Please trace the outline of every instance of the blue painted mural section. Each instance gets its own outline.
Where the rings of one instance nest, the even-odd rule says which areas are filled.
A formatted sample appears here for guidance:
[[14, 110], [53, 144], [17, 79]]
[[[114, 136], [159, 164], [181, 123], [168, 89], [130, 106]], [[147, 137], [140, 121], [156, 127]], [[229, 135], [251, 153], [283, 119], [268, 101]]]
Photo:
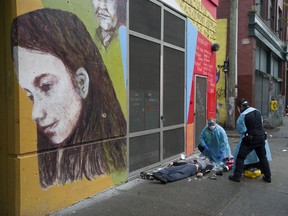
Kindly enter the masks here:
[[191, 92], [193, 77], [193, 71], [195, 59], [196, 49], [197, 38], [198, 32], [196, 28], [194, 26], [188, 18], [186, 24], [187, 24], [186, 41], [186, 47], [187, 45], [186, 52], [186, 80], [187, 84], [186, 103], [186, 119], [188, 119], [188, 115], [190, 102]]
[[124, 81], [124, 85], [126, 88], [127, 89], [126, 83], [127, 77], [127, 46], [127, 30], [126, 26], [120, 26], [119, 29], [120, 44], [121, 48], [122, 62], [123, 67]]

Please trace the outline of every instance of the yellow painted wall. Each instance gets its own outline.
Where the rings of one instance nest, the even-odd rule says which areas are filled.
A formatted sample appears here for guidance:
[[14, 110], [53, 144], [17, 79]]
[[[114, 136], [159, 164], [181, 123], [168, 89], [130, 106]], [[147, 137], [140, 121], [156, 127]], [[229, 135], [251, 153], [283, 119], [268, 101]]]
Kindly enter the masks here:
[[225, 90], [226, 92], [225, 85], [225, 74], [220, 66], [222, 66], [225, 60], [226, 60], [227, 34], [227, 19], [218, 19], [217, 22], [217, 33], [216, 31], [217, 38], [217, 42], [220, 46], [220, 50], [217, 52], [216, 61], [216, 67], [217, 71], [220, 71], [220, 78], [217, 84], [216, 83], [217, 103], [217, 121], [222, 125], [224, 125], [226, 120], [226, 107]]
[[20, 135], [16, 132], [19, 125], [18, 102], [17, 104], [18, 96], [17, 92], [18, 88], [18, 83], [16, 86], [15, 78], [11, 62], [9, 41], [10, 29], [10, 22], [15, 13], [15, 1], [0, 1], [0, 73], [0, 170], [1, 174], [0, 183], [0, 215], [15, 215], [16, 205], [17, 191], [15, 187], [16, 185], [15, 159], [15, 153], [18, 149], [16, 143]]
[[62, 186], [63, 185], [57, 185], [47, 189], [48, 190], [44, 190], [40, 187], [39, 182], [37, 160], [37, 155], [30, 155], [21, 157], [17, 162], [17, 166], [19, 167], [19, 174], [20, 178], [19, 185], [19, 199], [20, 203], [19, 207], [19, 215], [25, 215], [30, 216], [35, 215], [46, 215], [46, 214], [69, 206], [100, 191], [101, 191], [113, 186], [113, 182], [111, 177], [107, 176], [99, 177], [93, 181], [83, 180]]
[[23, 216], [46, 215], [52, 212], [69, 206], [96, 193], [104, 190], [121, 183], [127, 179], [126, 172], [122, 173], [114, 173], [108, 176], [104, 175], [91, 181], [85, 179], [63, 185], [55, 185], [47, 189], [42, 189], [39, 183], [37, 149], [37, 134], [35, 122], [31, 118], [32, 103], [27, 98], [26, 94], [18, 84], [12, 62], [10, 46], [10, 31], [12, 20], [15, 16], [44, 7], [41, 0], [5, 0], [0, 2], [0, 25], [1, 29], [0, 40], [0, 108], [0, 170], [1, 174], [0, 183], [0, 215], [19, 215]]
[[188, 156], [193, 154], [195, 145], [194, 140], [194, 123], [190, 123], [192, 124], [187, 124], [186, 127], [186, 153]]
[[212, 15], [210, 14], [200, 1], [194, 0], [184, 0], [186, 1], [180, 0], [176, 0], [176, 1], [186, 15], [186, 16], [190, 18], [190, 19], [197, 29], [200, 32], [210, 41], [215, 41], [217, 37], [216, 28], [216, 22]]

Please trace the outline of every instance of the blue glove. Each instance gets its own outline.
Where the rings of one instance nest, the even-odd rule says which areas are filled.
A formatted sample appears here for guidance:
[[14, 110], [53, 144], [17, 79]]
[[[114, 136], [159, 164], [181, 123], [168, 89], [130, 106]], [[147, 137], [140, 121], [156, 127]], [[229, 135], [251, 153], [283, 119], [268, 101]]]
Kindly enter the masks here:
[[223, 154], [222, 150], [221, 152], [220, 150], [219, 153], [217, 155], [216, 159], [219, 160], [222, 158]]
[[204, 150], [205, 150], [209, 152], [209, 149], [207, 145], [205, 145], [203, 146]]

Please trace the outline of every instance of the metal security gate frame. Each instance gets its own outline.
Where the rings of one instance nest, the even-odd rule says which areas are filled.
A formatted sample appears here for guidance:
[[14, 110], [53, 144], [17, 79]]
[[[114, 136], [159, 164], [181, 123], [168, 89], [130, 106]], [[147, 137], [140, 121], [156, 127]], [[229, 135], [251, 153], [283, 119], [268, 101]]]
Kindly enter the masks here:
[[194, 117], [195, 130], [194, 134], [195, 134], [194, 138], [195, 138], [194, 142], [195, 144], [194, 148], [196, 149], [198, 145], [200, 142], [200, 134], [202, 130], [206, 124], [207, 112], [206, 108], [207, 106], [207, 77], [198, 75], [195, 75], [195, 79], [194, 96], [195, 105], [194, 107], [194, 111], [195, 119]]
[[[185, 152], [186, 140], [186, 105], [186, 57], [186, 17], [178, 12], [176, 12], [170, 8], [159, 2], [155, 0], [146, 0], [146, 2], [152, 3], [157, 6], [161, 7], [161, 40], [146, 35], [130, 29], [130, 20], [127, 18], [129, 29], [127, 34], [128, 42], [127, 56], [129, 56], [127, 60], [127, 72], [128, 70], [127, 78], [128, 76], [127, 83], [127, 123], [128, 127], [127, 134], [127, 146], [128, 164], [127, 168], [128, 178], [134, 176], [140, 172], [144, 170], [148, 170], [156, 167], [160, 165], [168, 162], [174, 159], [179, 158], [181, 154]], [[130, 77], [130, 43], [130, 39], [135, 37], [152, 43], [160, 44], [160, 84], [159, 82], [160, 90], [160, 115], [158, 116], [159, 120], [159, 128], [155, 128], [146, 130], [141, 130], [133, 132], [130, 131], [131, 114], [131, 110], [134, 102], [133, 98], [129, 98], [134, 94], [130, 90], [130, 86], [131, 82]], [[164, 105], [163, 101], [165, 96], [163, 91], [164, 85], [164, 60], [164, 50], [166, 48], [182, 52], [184, 57], [183, 68], [183, 119], [182, 123], [174, 125], [165, 126], [165, 117], [163, 114], [164, 110]], [[131, 159], [130, 154], [133, 154], [131, 150], [132, 142], [131, 140], [136, 139], [142, 137], [146, 140], [147, 139], [153, 142], [157, 139], [159, 150], [159, 160], [155, 161], [150, 164], [131, 169], [130, 165]], [[184, 22], [184, 47], [182, 48], [166, 42], [164, 42], [164, 12], [168, 12], [183, 20]], [[178, 153], [169, 157], [164, 158], [164, 134], [169, 134], [172, 130], [184, 131], [179, 133], [183, 140], [181, 152]], [[147, 157], [148, 161], [153, 153], [149, 153], [145, 155], [141, 155], [141, 152], [138, 158], [140, 160]], [[130, 17], [130, 10], [128, 10], [128, 17]], [[128, 9], [129, 7], [130, 2], [128, 0]], [[140, 101], [145, 103], [145, 99]], [[137, 103], [137, 99], [135, 98], [135, 103]], [[139, 94], [136, 91], [135, 95]], [[158, 133], [159, 137], [156, 137]]]

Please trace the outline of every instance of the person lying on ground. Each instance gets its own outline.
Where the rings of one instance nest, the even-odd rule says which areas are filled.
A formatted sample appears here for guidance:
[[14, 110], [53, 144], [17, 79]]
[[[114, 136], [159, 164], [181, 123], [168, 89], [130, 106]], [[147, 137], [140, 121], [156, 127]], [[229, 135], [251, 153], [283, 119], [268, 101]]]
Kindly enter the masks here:
[[211, 164], [209, 159], [205, 157], [200, 157], [195, 160], [186, 162], [187, 161], [177, 161], [170, 164], [166, 167], [151, 174], [144, 173], [144, 172], [140, 173], [140, 176], [147, 179], [160, 181], [163, 185], [169, 182], [173, 182], [181, 180], [190, 177], [194, 175], [198, 175], [199, 173], [203, 174], [198, 176], [200, 176], [202, 176], [209, 172], [213, 169], [213, 165]]

